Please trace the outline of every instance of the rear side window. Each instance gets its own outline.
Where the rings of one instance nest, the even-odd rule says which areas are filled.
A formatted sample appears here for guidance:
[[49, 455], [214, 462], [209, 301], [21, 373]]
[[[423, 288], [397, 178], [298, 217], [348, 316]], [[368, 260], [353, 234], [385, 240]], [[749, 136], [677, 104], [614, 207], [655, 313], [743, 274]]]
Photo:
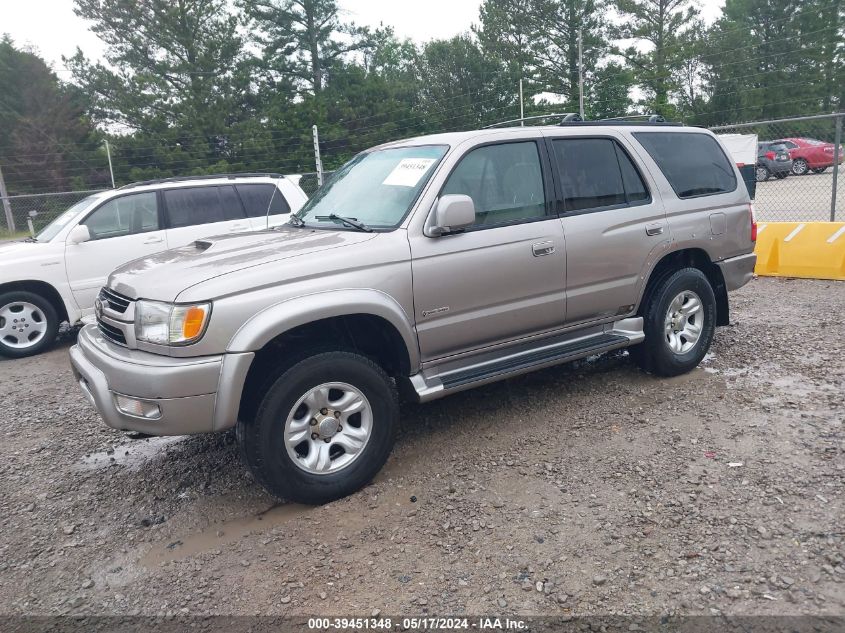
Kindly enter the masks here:
[[233, 219], [243, 218], [243, 213], [239, 201], [231, 186], [223, 187], [208, 186], [203, 187], [165, 190], [163, 193], [170, 227], [175, 228], [218, 222]]
[[246, 211], [247, 216], [252, 218], [265, 217], [268, 213], [272, 215], [290, 213], [290, 206], [282, 194], [274, 184], [238, 184], [236, 188]]
[[731, 163], [715, 139], [709, 135], [696, 133], [664, 132], [638, 132], [634, 136], [652, 157], [667, 179], [679, 198], [688, 198], [732, 192], [737, 189], [737, 180]]
[[553, 144], [559, 178], [563, 192], [564, 208], [566, 212], [641, 204], [650, 200], [650, 195], [639, 173], [629, 157], [615, 141], [605, 138], [569, 138], [554, 140]]

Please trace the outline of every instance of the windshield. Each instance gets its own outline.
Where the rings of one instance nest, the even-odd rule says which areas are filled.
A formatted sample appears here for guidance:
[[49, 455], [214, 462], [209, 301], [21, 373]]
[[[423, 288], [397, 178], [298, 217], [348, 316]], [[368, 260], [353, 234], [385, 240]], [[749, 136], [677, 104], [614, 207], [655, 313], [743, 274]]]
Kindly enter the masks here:
[[36, 235], [36, 240], [40, 242], [46, 242], [51, 240], [72, 220], [84, 209], [97, 199], [99, 195], [91, 195], [79, 201], [63, 212]]
[[448, 146], [418, 146], [378, 150], [358, 155], [337, 171], [325, 185], [321, 187], [296, 215], [310, 226], [347, 226], [338, 217], [349, 218], [370, 228], [394, 228], [400, 224], [446, 152]]

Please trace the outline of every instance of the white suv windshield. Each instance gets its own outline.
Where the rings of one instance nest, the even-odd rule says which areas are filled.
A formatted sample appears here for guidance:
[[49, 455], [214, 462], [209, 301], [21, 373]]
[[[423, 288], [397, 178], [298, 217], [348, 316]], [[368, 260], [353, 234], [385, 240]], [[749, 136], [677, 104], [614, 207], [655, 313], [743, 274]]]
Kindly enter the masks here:
[[51, 240], [72, 220], [82, 211], [89, 206], [101, 196], [95, 194], [82, 199], [63, 212], [37, 234], [36, 240], [40, 242], [47, 242]]
[[449, 147], [443, 146], [417, 146], [379, 150], [358, 155], [332, 175], [329, 181], [319, 189], [296, 216], [310, 225], [334, 226], [343, 225], [339, 219], [330, 219], [335, 216], [351, 219], [370, 228], [394, 228], [402, 221]]

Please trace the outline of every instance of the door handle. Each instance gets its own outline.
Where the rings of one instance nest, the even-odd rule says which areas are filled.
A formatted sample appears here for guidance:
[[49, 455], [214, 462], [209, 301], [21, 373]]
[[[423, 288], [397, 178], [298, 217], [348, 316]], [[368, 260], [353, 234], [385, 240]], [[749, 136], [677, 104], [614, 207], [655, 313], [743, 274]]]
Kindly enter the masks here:
[[546, 242], [536, 243], [532, 245], [532, 252], [535, 257], [539, 257], [552, 254], [555, 252], [555, 247], [553, 242]]
[[247, 230], [249, 227], [245, 225], [241, 224], [237, 224], [229, 227], [229, 231], [240, 231]]
[[648, 224], [645, 228], [647, 235], [652, 236], [663, 235], [665, 228], [662, 223], [654, 223], [652, 224]]
[[163, 242], [163, 238], [159, 237], [152, 237], [152, 238], [145, 239], [144, 244], [156, 244], [161, 243]]

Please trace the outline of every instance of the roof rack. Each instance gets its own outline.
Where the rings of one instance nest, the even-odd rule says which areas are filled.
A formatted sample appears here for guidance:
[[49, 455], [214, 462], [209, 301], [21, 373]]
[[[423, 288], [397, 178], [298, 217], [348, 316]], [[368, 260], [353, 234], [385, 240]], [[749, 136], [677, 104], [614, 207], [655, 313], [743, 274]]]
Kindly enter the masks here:
[[264, 177], [276, 179], [282, 178], [284, 175], [273, 173], [228, 173], [226, 174], [215, 174], [195, 176], [188, 176], [172, 177], [142, 181], [128, 184], [118, 188], [122, 190], [143, 186], [168, 183], [174, 183], [198, 180], [225, 179], [234, 180], [240, 178], [249, 178]]
[[642, 126], [646, 125], [653, 126], [684, 127], [683, 123], [667, 121], [662, 115], [654, 114], [632, 114], [619, 117], [615, 117], [607, 118], [595, 121], [564, 121], [559, 125], [590, 126]]
[[526, 121], [534, 121], [552, 118], [562, 118], [562, 122], [579, 121], [583, 120], [578, 113], [553, 113], [551, 114], [537, 115], [499, 122], [482, 127], [481, 129], [490, 129], [517, 123], [522, 123]]

